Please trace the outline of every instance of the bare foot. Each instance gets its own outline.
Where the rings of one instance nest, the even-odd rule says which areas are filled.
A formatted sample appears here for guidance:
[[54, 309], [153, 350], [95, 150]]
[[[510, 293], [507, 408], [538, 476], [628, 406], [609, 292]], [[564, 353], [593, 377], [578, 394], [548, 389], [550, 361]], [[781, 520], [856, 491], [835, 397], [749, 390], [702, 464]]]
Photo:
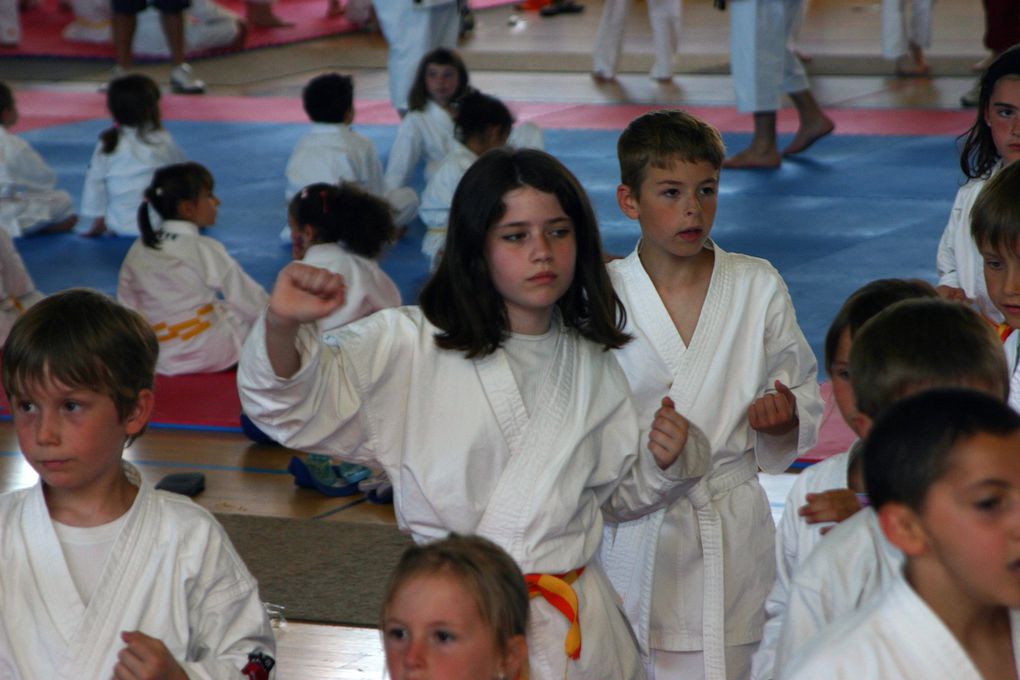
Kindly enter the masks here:
[[672, 75], [667, 77], [653, 77], [652, 80], [659, 84], [666, 85], [673, 84], [673, 79]]
[[995, 59], [999, 55], [995, 54], [990, 54], [983, 59], [975, 63], [971, 67], [971, 71], [974, 73], [982, 73]]
[[607, 75], [600, 72], [595, 71], [591, 73], [592, 79], [597, 83], [602, 84], [615, 82], [616, 80], [615, 76], [611, 75]]
[[724, 160], [722, 167], [732, 169], [774, 169], [780, 167], [781, 163], [781, 158], [777, 149], [773, 148], [770, 150], [759, 150], [753, 147], [749, 147], [743, 151]]
[[97, 218], [90, 229], [82, 234], [83, 236], [92, 238], [102, 236], [110, 231], [107, 227], [103, 218]]
[[247, 10], [247, 17], [248, 23], [252, 26], [267, 28], [281, 28], [294, 26], [294, 24], [283, 20], [274, 13], [271, 5], [252, 2], [246, 2]]
[[813, 57], [810, 55], [795, 48], [794, 53], [795, 55], [802, 63], [807, 64], [813, 62]]
[[930, 75], [931, 71], [930, 65], [925, 61], [919, 62], [907, 55], [903, 55], [895, 61], [895, 72], [897, 76], [904, 77], [925, 77]]
[[835, 124], [831, 119], [824, 115], [812, 123], [806, 125], [802, 123], [801, 127], [797, 131], [794, 138], [788, 146], [783, 150], [782, 155], [785, 156], [794, 155], [805, 151], [820, 139], [828, 135], [834, 130]]
[[344, 9], [339, 0], [329, 0], [327, 10], [326, 17], [335, 17], [340, 16], [344, 14]]
[[41, 230], [42, 233], [64, 233], [72, 230], [78, 220], [78, 215], [71, 215], [71, 216], [62, 221], [48, 225]]

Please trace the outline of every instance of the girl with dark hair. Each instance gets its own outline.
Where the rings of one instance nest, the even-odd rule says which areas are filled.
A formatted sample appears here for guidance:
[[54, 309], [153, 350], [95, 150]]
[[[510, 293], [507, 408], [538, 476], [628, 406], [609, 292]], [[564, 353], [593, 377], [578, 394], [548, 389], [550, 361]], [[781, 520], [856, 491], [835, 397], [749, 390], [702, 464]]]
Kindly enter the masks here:
[[940, 295], [949, 299], [971, 300], [983, 315], [996, 322], [1002, 322], [1002, 316], [989, 299], [983, 273], [983, 260], [971, 237], [970, 214], [976, 198], [985, 184], [994, 174], [1020, 157], [1020, 46], [1016, 46], [999, 55], [987, 68], [980, 79], [980, 91], [976, 120], [969, 130], [962, 135], [961, 168], [968, 181], [958, 190], [947, 225], [941, 238], [937, 255], [938, 289]]
[[80, 213], [96, 217], [86, 236], [97, 236], [108, 233], [123, 236], [134, 236], [139, 232], [135, 217], [140, 196], [157, 168], [165, 165], [184, 162], [187, 158], [167, 130], [162, 127], [159, 104], [160, 92], [156, 83], [146, 75], [132, 74], [118, 78], [111, 82], [107, 91], [107, 106], [115, 124], [102, 132], [86, 173]]
[[[144, 193], [144, 202], [137, 208], [137, 221], [141, 236], [129, 249], [120, 270], [117, 293], [119, 302], [141, 313], [153, 327], [160, 343], [157, 372], [164, 374], [199, 373], [224, 370], [237, 363], [243, 341], [256, 317], [269, 299], [264, 289], [248, 276], [220, 242], [200, 234], [215, 223], [220, 202], [213, 192], [213, 177], [203, 165], [191, 162], [159, 168]], [[158, 227], [153, 226], [151, 212], [155, 212], [161, 220]]]
[[708, 444], [702, 433], [680, 416], [666, 399], [652, 423], [638, 423], [625, 377], [608, 348], [624, 345], [623, 311], [606, 274], [597, 224], [590, 203], [575, 177], [556, 159], [540, 151], [496, 149], [482, 156], [465, 175], [453, 199], [445, 254], [421, 296], [421, 306], [380, 311], [335, 333], [337, 347], [323, 348], [315, 329], [305, 324], [327, 315], [344, 302], [345, 282], [335, 274], [293, 262], [280, 274], [264, 319], [253, 328], [240, 362], [238, 382], [244, 410], [273, 439], [299, 449], [342, 453], [349, 461], [382, 466], [392, 479], [398, 523], [420, 543], [469, 530], [493, 540], [517, 561], [531, 586], [531, 678], [641, 679], [644, 674], [635, 640], [595, 555], [602, 538], [603, 516], [636, 518], [665, 504], [707, 470]]
[[[411, 185], [419, 162], [425, 158], [424, 180], [429, 181], [456, 141], [455, 130], [456, 111], [461, 98], [473, 90], [469, 83], [469, 74], [463, 61], [456, 51], [448, 48], [438, 48], [425, 55], [420, 64], [408, 98], [409, 111], [403, 118], [388, 157], [385, 175], [386, 186], [390, 190]], [[526, 123], [513, 130], [509, 143], [519, 147], [544, 148], [543, 132], [533, 123]]]

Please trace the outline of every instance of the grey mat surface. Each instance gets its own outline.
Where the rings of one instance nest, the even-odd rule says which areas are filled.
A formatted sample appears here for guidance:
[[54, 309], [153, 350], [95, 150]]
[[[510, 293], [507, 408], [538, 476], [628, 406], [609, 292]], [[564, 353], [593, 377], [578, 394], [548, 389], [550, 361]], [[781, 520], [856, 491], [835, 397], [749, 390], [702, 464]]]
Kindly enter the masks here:
[[362, 626], [377, 626], [384, 590], [390, 573], [402, 553], [413, 542], [392, 526], [372, 524], [277, 518], [217, 513], [217, 518], [226, 529], [235, 547], [259, 583], [261, 597], [264, 601], [285, 606], [284, 615], [287, 619]]

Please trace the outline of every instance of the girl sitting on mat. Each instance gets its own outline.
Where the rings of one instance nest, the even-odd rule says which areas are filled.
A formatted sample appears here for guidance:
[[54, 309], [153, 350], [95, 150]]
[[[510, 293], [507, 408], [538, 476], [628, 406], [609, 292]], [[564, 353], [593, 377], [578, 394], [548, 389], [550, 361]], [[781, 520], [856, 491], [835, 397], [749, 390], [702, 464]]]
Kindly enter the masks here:
[[162, 166], [186, 161], [185, 155], [161, 123], [159, 87], [150, 77], [139, 74], [131, 74], [112, 80], [107, 91], [107, 105], [115, 124], [101, 134], [86, 173], [80, 214], [96, 217], [86, 236], [109, 234], [134, 237], [139, 229], [136, 217], [139, 201], [155, 170]]
[[385, 594], [381, 625], [388, 672], [392, 680], [426, 677], [448, 680], [476, 680], [486, 678], [518, 680], [527, 666], [528, 655], [526, 637], [529, 603], [528, 587], [520, 570], [508, 553], [482, 537], [451, 534], [448, 538], [423, 546], [412, 546], [405, 551], [392, 574]]
[[[253, 322], [269, 299], [264, 289], [246, 274], [221, 243], [200, 233], [216, 222], [219, 200], [213, 193], [213, 179], [207, 168], [197, 163], [190, 162], [163, 167], [156, 171], [144, 194], [144, 201], [137, 209], [137, 222], [141, 236], [130, 248], [120, 269], [117, 296], [121, 303], [141, 313], [153, 327], [160, 343], [157, 372], [164, 374], [200, 373], [224, 370], [237, 363], [243, 342]], [[162, 219], [157, 229], [153, 226], [150, 208]]]
[[979, 82], [980, 93], [976, 120], [969, 130], [961, 136], [964, 140], [959, 164], [968, 181], [957, 192], [948, 223], [941, 238], [937, 254], [938, 290], [941, 296], [951, 299], [972, 301], [983, 315], [997, 323], [1004, 319], [990, 300], [984, 278], [984, 262], [971, 236], [970, 213], [976, 199], [987, 181], [1000, 170], [1020, 158], [1020, 140], [1014, 130], [1020, 129], [1020, 45], [1003, 52], [988, 66]]
[[313, 323], [344, 305], [346, 284], [339, 274], [291, 262], [279, 275], [266, 312], [253, 328], [239, 364], [238, 385], [244, 411], [270, 436], [292, 448], [344, 455], [346, 460], [383, 466], [392, 481], [398, 524], [420, 543], [445, 537], [450, 532], [476, 532], [501, 545], [536, 582], [528, 637], [532, 680], [560, 678], [625, 680], [645, 677], [634, 637], [617, 604], [618, 598], [594, 557], [601, 540], [604, 512], [614, 519], [641, 517], [684, 493], [708, 469], [708, 441], [665, 400], [652, 422], [639, 425], [625, 377], [609, 349], [630, 340], [622, 331], [624, 312], [606, 273], [597, 222], [584, 190], [566, 167], [543, 151], [500, 148], [484, 154], [466, 173], [453, 198], [445, 252], [420, 297], [420, 306], [383, 310], [338, 330], [333, 345], [325, 347]]
[[[408, 111], [401, 122], [387, 160], [385, 182], [388, 190], [411, 186], [416, 168], [421, 160], [425, 160], [424, 178], [427, 183], [455, 143], [455, 114], [458, 101], [465, 94], [473, 89], [469, 84], [469, 76], [464, 62], [456, 51], [440, 47], [425, 55], [420, 64], [408, 97]], [[524, 123], [512, 129], [508, 144], [519, 147], [541, 149], [545, 146], [542, 130], [533, 123]]]

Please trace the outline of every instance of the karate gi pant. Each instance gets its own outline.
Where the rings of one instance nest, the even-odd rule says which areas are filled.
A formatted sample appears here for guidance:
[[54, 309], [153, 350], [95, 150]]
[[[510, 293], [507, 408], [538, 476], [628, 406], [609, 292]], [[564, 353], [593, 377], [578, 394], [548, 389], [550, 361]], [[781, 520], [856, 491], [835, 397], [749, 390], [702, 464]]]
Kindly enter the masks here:
[[456, 2], [419, 6], [406, 0], [373, 0], [379, 25], [388, 44], [388, 73], [390, 97], [394, 108], [401, 112], [407, 110], [407, 98], [419, 63], [425, 54], [438, 47], [456, 48], [459, 30], [459, 12]]
[[770, 112], [780, 110], [781, 93], [793, 93], [808, 89], [808, 81], [803, 66], [791, 47], [792, 35], [796, 28], [803, 0], [733, 0], [728, 4], [731, 20], [731, 69], [738, 110], [742, 112]]
[[[649, 680], [703, 680], [706, 676], [705, 670], [704, 653], [700, 651], [688, 652], [672, 652], [653, 649], [645, 659], [646, 672]], [[752, 655], [757, 650], [759, 642], [742, 645], [726, 646], [725, 651], [727, 680], [745, 680], [750, 676]]]
[[20, 42], [21, 34], [21, 29], [18, 5], [18, 0], [0, 0], [0, 45], [15, 45]]
[[882, 56], [887, 59], [896, 59], [907, 54], [909, 45], [913, 44], [926, 49], [930, 48], [932, 31], [932, 12], [933, 0], [910, 0], [909, 20], [907, 16], [907, 0], [882, 0]]
[[[678, 47], [682, 21], [682, 0], [647, 0], [648, 15], [653, 37], [654, 61], [650, 76], [657, 79], [669, 79], [673, 74], [673, 57]], [[593, 51], [593, 72], [604, 77], [612, 77], [616, 75], [622, 49], [623, 35], [627, 16], [631, 7], [631, 0], [606, 0], [595, 40]]]

